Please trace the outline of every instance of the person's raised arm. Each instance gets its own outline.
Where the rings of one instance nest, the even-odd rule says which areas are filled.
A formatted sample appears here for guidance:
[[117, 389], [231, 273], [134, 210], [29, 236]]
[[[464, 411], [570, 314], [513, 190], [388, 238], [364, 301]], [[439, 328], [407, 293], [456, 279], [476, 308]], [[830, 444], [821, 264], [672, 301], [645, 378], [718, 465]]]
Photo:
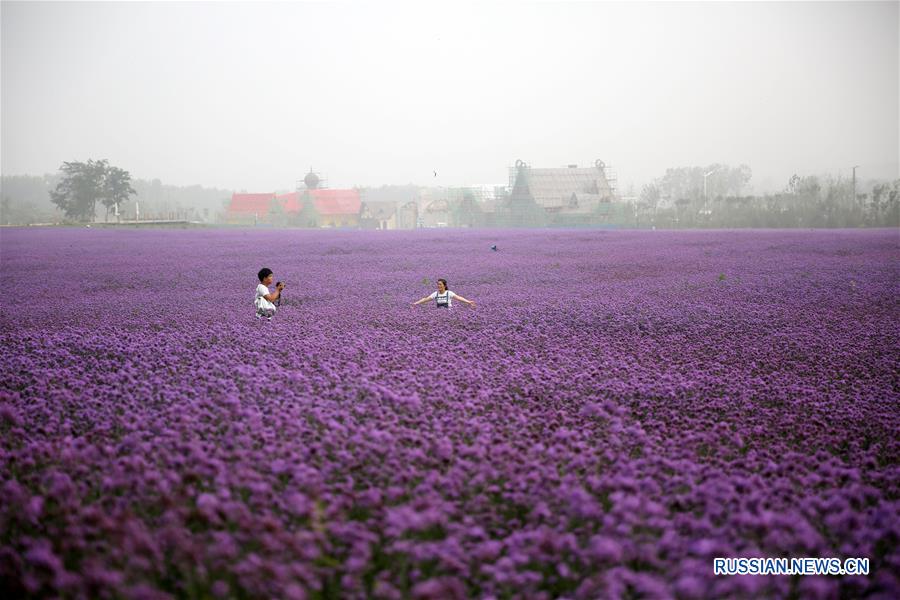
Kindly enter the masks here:
[[263, 296], [268, 302], [273, 302], [279, 298], [284, 287], [283, 283], [279, 284], [281, 285], [276, 286], [276, 291], [270, 293]]
[[414, 306], [419, 305], [432, 299], [432, 297], [430, 296], [426, 296], [415, 302], [411, 303], [411, 306]]

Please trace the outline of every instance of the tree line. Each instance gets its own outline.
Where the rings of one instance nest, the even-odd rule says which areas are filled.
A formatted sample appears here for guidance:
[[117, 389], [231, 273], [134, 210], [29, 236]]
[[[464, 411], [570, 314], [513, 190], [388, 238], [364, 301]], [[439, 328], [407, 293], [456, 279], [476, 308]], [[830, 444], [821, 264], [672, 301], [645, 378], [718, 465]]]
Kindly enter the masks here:
[[[83, 209], [66, 211], [53, 202], [51, 195], [68, 176], [63, 170], [55, 173], [38, 176], [26, 175], [0, 175], [0, 222], [4, 225], [21, 225], [43, 223], [90, 221], [96, 219], [87, 199], [94, 198], [94, 211], [98, 207], [107, 207], [95, 185], [68, 185], [73, 188], [86, 188], [92, 192], [79, 194], [84, 200]], [[158, 180], [129, 179], [129, 184], [136, 192], [125, 202], [119, 201], [118, 210], [120, 220], [151, 219], [179, 219], [212, 222], [226, 209], [231, 197], [231, 190], [207, 188], [198, 185], [178, 186], [165, 184]], [[108, 218], [116, 212], [115, 203], [109, 203]], [[78, 202], [69, 200], [71, 210], [78, 206]], [[88, 169], [76, 169], [83, 174]], [[93, 177], [78, 178], [92, 181]], [[138, 203], [140, 207], [139, 216], [137, 210]]]
[[900, 180], [874, 183], [869, 190], [860, 193], [851, 180], [826, 176], [792, 176], [781, 192], [759, 195], [744, 195], [743, 190], [753, 174], [746, 165], [734, 168], [723, 165], [713, 165], [706, 167], [688, 167], [668, 170], [664, 176], [645, 186], [633, 204], [633, 218], [635, 225], [675, 228], [780, 228], [900, 227]]

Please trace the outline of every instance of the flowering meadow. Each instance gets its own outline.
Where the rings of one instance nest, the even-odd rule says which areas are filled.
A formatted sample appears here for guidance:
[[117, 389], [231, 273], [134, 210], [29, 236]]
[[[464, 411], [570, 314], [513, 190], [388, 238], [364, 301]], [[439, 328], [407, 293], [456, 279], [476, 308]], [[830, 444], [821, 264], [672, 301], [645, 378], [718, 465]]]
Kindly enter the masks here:
[[[272, 230], [120, 230], [47, 228], [0, 230], [0, 338], [0, 593], [4, 597], [125, 598], [856, 598], [897, 598], [900, 594], [900, 236], [897, 231], [477, 231], [343, 232]], [[869, 576], [714, 576], [713, 557], [869, 557]], [[283, 304], [271, 322], [254, 318], [253, 295], [262, 266], [287, 283]], [[438, 276], [478, 307], [456, 303], [450, 311], [409, 304], [433, 291]]]

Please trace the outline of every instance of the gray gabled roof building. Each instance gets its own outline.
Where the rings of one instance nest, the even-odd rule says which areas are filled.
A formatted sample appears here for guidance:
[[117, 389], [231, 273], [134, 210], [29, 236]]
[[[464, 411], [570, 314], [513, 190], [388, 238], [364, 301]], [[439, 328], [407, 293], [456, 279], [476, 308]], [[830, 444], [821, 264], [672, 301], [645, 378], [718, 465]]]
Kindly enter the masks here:
[[572, 165], [566, 168], [533, 168], [518, 160], [511, 175], [512, 187], [509, 203], [511, 209], [521, 204], [534, 204], [548, 212], [583, 213], [595, 211], [602, 203], [612, 202], [615, 194], [608, 178], [605, 164], [598, 160], [592, 167], [582, 168]]

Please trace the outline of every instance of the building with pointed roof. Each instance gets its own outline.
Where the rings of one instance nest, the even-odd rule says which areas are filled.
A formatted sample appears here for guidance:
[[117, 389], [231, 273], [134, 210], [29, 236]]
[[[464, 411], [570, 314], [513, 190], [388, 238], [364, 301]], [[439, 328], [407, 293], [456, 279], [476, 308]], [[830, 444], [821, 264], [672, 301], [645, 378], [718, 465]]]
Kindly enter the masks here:
[[358, 226], [361, 206], [359, 190], [306, 190], [284, 194], [264, 193], [234, 193], [226, 215], [227, 222], [231, 224], [255, 224], [288, 225], [322, 228], [354, 228]]
[[367, 200], [367, 199], [362, 201], [362, 206], [360, 216], [360, 225], [362, 229], [389, 230], [398, 229], [398, 203], [394, 201]]
[[510, 183], [511, 191], [507, 206], [512, 225], [583, 224], [602, 222], [616, 196], [613, 177], [603, 161], [597, 160], [592, 167], [580, 168], [575, 164], [564, 168], [533, 168], [520, 160], [510, 170]]
[[269, 222], [269, 214], [277, 196], [273, 193], [233, 193], [226, 214], [226, 221], [231, 224], [253, 224]]
[[320, 189], [321, 178], [311, 170], [303, 180], [305, 188], [294, 192], [281, 194], [269, 193], [234, 193], [226, 215], [227, 222], [233, 224], [254, 224], [287, 225], [320, 228], [355, 228], [360, 225], [361, 199], [359, 189]]

